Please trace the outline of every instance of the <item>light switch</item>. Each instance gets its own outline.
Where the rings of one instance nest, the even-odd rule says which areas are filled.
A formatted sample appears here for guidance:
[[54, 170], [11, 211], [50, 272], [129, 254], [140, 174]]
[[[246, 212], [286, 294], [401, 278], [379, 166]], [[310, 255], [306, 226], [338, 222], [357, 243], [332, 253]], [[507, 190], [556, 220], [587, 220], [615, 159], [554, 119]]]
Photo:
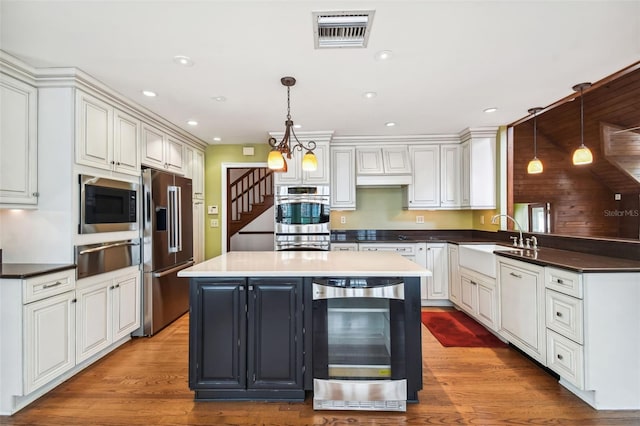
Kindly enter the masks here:
[[218, 206], [216, 205], [210, 205], [212, 206], [208, 206], [208, 214], [212, 215], [213, 214], [218, 214]]
[[219, 220], [217, 219], [211, 219], [210, 222], [210, 226], [211, 228], [215, 228], [219, 227]]

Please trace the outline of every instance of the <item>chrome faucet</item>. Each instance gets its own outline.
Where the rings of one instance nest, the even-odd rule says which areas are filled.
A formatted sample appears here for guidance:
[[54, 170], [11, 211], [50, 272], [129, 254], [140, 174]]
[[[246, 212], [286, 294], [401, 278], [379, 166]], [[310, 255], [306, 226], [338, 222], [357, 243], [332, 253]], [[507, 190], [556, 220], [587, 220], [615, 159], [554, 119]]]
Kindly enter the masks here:
[[494, 215], [491, 219], [491, 223], [494, 224], [498, 224], [498, 218], [502, 216], [507, 217], [505, 218], [511, 219], [518, 228], [519, 234], [519, 244], [516, 244], [515, 238], [514, 240], [514, 244], [515, 246], [519, 246], [520, 248], [524, 248], [524, 242], [522, 232], [522, 228], [515, 218], [512, 217], [506, 214], [496, 214], [498, 215]]

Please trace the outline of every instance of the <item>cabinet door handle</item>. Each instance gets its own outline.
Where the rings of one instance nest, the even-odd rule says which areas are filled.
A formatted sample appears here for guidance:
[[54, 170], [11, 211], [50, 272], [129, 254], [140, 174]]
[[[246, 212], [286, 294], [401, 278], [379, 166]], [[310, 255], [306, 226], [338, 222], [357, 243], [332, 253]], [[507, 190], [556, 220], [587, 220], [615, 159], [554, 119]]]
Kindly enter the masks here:
[[470, 279], [470, 283], [473, 285], [477, 285], [477, 283], [475, 281], [471, 280]]
[[516, 278], [522, 278], [522, 275], [517, 274], [513, 272], [510, 272], [510, 275]]
[[556, 281], [558, 284], [564, 284], [563, 280], [561, 278], [557, 278]]
[[556, 312], [556, 316], [558, 317], [562, 317], [562, 313], [560, 312]]
[[562, 360], [563, 360], [563, 356], [561, 354], [557, 354], [557, 359]]
[[47, 289], [51, 288], [56, 287], [62, 284], [62, 282], [58, 281], [54, 282], [56, 283], [51, 284], [47, 284], [43, 285], [42, 289]]

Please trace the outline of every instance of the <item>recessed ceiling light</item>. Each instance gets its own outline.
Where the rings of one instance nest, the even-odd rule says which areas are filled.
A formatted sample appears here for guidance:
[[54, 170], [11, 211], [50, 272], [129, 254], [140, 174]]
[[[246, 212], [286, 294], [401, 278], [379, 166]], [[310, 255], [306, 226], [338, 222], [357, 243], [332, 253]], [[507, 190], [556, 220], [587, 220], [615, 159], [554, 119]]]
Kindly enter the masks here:
[[213, 137], [213, 141], [218, 142], [219, 142], [223, 139], [220, 137]]
[[392, 51], [388, 50], [382, 50], [384, 51], [380, 51], [375, 54], [375, 59], [381, 61], [387, 60], [391, 58], [392, 54]]
[[377, 95], [377, 93], [375, 92], [365, 92], [362, 96], [368, 99], [371, 99], [376, 97]]
[[498, 111], [496, 107], [489, 107], [491, 108], [487, 108], [483, 111], [486, 113], [490, 113]]
[[173, 61], [178, 64], [186, 67], [190, 67], [194, 65], [194, 63], [192, 59], [186, 56], [182, 56], [178, 55], [180, 56], [175, 56], [173, 57]]
[[195, 120], [189, 120], [187, 123], [188, 125], [193, 126], [197, 126], [198, 124], [199, 123]]
[[218, 102], [223, 102], [227, 100], [225, 96], [215, 96], [213, 97], [212, 98], [212, 99]]
[[387, 122], [386, 121], [385, 126], [389, 127], [393, 127], [397, 124], [394, 122]]
[[154, 92], [149, 90], [142, 90], [142, 94], [147, 97], [155, 97], [158, 95]]

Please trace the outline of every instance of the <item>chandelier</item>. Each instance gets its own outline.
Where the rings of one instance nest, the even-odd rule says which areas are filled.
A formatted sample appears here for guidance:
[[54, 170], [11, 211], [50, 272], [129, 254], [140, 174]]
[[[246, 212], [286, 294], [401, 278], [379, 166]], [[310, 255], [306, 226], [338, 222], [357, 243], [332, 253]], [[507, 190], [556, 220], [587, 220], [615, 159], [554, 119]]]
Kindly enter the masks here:
[[295, 150], [306, 151], [302, 160], [302, 169], [305, 171], [315, 171], [317, 168], [317, 159], [313, 151], [316, 147], [315, 141], [310, 141], [305, 145], [299, 141], [294, 131], [290, 111], [290, 89], [296, 82], [295, 78], [291, 77], [281, 77], [281, 84], [287, 87], [287, 114], [285, 124], [286, 128], [282, 140], [278, 143], [274, 137], [269, 138], [268, 142], [272, 149], [269, 154], [267, 163], [269, 168], [277, 172], [287, 172], [287, 163], [286, 159], [290, 160]]

